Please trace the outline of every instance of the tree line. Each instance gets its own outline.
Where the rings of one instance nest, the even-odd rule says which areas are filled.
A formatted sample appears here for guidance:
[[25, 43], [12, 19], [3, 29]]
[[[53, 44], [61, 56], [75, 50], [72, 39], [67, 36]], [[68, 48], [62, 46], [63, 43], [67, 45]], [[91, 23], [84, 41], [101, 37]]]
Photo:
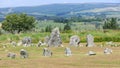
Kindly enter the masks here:
[[[26, 14], [21, 13], [23, 14], [10, 14], [5, 17], [5, 20], [2, 21], [2, 29], [6, 31], [15, 34], [13, 33], [18, 33], [27, 31], [32, 30], [35, 26], [36, 17], [35, 19], [33, 16], [30, 16]], [[103, 29], [119, 29], [118, 21], [117, 20], [119, 19], [115, 18], [107, 18], [109, 19], [105, 19], [105, 21], [103, 25]], [[56, 22], [65, 23], [64, 30], [65, 32], [66, 30], [66, 32], [71, 30], [70, 20], [65, 18], [56, 18], [54, 21]], [[50, 32], [52, 30], [51, 26], [47, 26], [45, 29], [45, 32]], [[73, 17], [71, 20], [73, 19], [73, 21], [74, 21]]]

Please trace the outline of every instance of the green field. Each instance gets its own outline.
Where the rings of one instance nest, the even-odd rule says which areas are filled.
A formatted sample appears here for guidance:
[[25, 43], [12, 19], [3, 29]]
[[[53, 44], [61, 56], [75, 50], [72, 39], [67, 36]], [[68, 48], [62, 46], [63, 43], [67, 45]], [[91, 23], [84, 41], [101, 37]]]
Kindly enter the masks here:
[[[19, 7], [4, 8], [0, 8], [0, 68], [120, 68], [120, 7], [119, 3], [114, 3], [110, 2], [112, 3], [95, 3], [67, 4], [66, 3], [62, 4], [54, 4], [37, 6], [21, 7], [17, 6]], [[38, 41], [42, 41], [44, 43], [46, 36], [50, 36], [52, 30], [57, 27], [59, 28], [60, 34], [61, 39], [59, 39], [53, 38], [56, 40], [52, 40], [52, 42], [57, 41], [62, 40], [62, 46], [60, 47], [48, 47], [47, 43], [42, 46], [42, 44]], [[80, 38], [80, 40], [77, 44], [80, 42], [80, 44], [78, 47], [70, 46], [69, 41], [70, 43], [70, 37], [76, 35]], [[86, 47], [87, 42], [86, 37], [86, 36], [90, 34], [94, 37], [94, 40], [95, 46], [91, 47]], [[27, 41], [29, 42], [32, 38], [32, 43], [27, 47], [23, 46], [22, 42], [25, 37], [30, 37], [31, 39]], [[28, 58], [21, 58], [20, 53], [20, 49], [24, 49], [28, 52], [29, 56]], [[52, 56], [43, 56], [43, 50], [44, 48], [48, 48], [52, 52]], [[66, 46], [70, 48], [72, 52], [72, 56], [66, 56], [65, 54], [65, 50]], [[112, 53], [108, 55], [104, 54], [104, 49], [109, 47], [112, 51]], [[9, 52], [15, 53], [16, 57], [14, 58], [8, 57], [8, 53], [11, 53]], [[89, 56], [87, 52], [92, 51], [96, 53], [96, 55]], [[55, 31], [57, 32], [52, 32], [54, 34], [58, 34], [59, 32]], [[39, 48], [38, 43], [41, 44]], [[73, 40], [76, 42], [78, 39]], [[21, 43], [20, 46], [17, 44]], [[58, 37], [59, 35], [54, 35]], [[13, 45], [16, 44], [16, 46]]]
[[[61, 36], [64, 47], [50, 47], [49, 49], [53, 52], [53, 56], [49, 57], [46, 57], [42, 56], [43, 48], [47, 47], [45, 46], [39, 47], [33, 46], [29, 47], [25, 47], [21, 46], [13, 47], [14, 46], [10, 45], [10, 41], [14, 41], [18, 42], [23, 39], [23, 38], [27, 36], [32, 38], [32, 43], [35, 45], [37, 44], [39, 40], [45, 41], [44, 40], [44, 38], [48, 35], [49, 37], [50, 33], [51, 32], [31, 32], [16, 34], [1, 34], [0, 37], [0, 68], [35, 68], [33, 67], [40, 68], [50, 68], [48, 67], [55, 68], [90, 68], [119, 68], [120, 66], [120, 58], [119, 60], [120, 52], [120, 47], [112, 47], [104, 44], [107, 42], [112, 41], [115, 43], [120, 45], [120, 34], [119, 30], [106, 30], [108, 31], [104, 33], [103, 31], [95, 30], [89, 30], [91, 31], [86, 31], [76, 32], [76, 31], [65, 33], [66, 32], [61, 32]], [[64, 51], [65, 47], [69, 47], [69, 40], [72, 35], [77, 35], [79, 36], [81, 41], [80, 45], [83, 45], [83, 47], [70, 47], [72, 51], [72, 56], [65, 56], [65, 55]], [[92, 34], [94, 37], [95, 45], [97, 46], [91, 48], [85, 47], [86, 43], [86, 35], [88, 34]], [[20, 49], [24, 49], [28, 51], [29, 55], [29, 58], [25, 59], [20, 58], [20, 54], [19, 53]], [[106, 47], [111, 48], [113, 51], [113, 53], [109, 55], [105, 55], [103, 52], [103, 51]], [[17, 54], [16, 58], [14, 59], [13, 59], [6, 57], [8, 52], [13, 52]], [[86, 55], [89, 50], [95, 51], [97, 55], [93, 56], [90, 56]], [[4, 45], [8, 46], [5, 48], [3, 48]], [[103, 47], [101, 47], [101, 45], [106, 45]]]
[[[96, 42], [107, 42], [111, 41], [116, 42], [120, 42], [120, 34], [119, 30], [109, 30], [105, 33], [101, 31], [96, 31], [98, 30], [94, 31], [90, 31], [76, 32], [64, 33], [66, 32], [61, 32], [61, 36], [63, 43], [68, 43], [71, 36], [74, 35], [78, 35], [80, 37], [81, 41], [82, 42], [86, 42], [86, 35], [88, 34], [92, 34], [93, 35], [95, 40], [93, 41]], [[36, 43], [40, 40], [44, 41], [44, 39], [46, 36], [50, 36], [50, 33], [48, 32], [41, 32], [43, 33], [39, 32], [28, 32], [28, 33], [14, 34], [16, 35], [12, 34], [4, 34], [0, 35], [0, 42], [9, 42], [10, 40], [15, 41], [17, 42], [21, 40], [25, 37], [28, 36], [26, 37], [31, 37], [32, 38], [32, 42], [35, 43]]]

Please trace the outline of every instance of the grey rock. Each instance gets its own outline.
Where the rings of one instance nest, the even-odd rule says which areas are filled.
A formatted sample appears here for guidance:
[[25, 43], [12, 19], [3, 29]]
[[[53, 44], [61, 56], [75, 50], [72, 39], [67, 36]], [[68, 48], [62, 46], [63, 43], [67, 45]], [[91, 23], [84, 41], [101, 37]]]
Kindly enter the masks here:
[[11, 44], [14, 48], [15, 47], [17, 46], [17, 43], [14, 41], [12, 41]]
[[56, 47], [61, 46], [62, 43], [60, 35], [59, 28], [54, 28], [56, 29], [53, 29], [49, 39], [48, 44], [49, 47], [52, 46]]
[[92, 56], [92, 55], [96, 55], [97, 54], [93, 51], [89, 51], [87, 55]]
[[43, 56], [52, 56], [53, 53], [47, 48], [44, 48], [43, 51]]
[[29, 37], [24, 37], [22, 41], [22, 44], [25, 46], [30, 46], [31, 42], [32, 44], [32, 39]]
[[15, 59], [16, 55], [15, 53], [9, 52], [7, 55], [7, 57], [10, 57], [11, 59]]
[[78, 36], [77, 35], [73, 35], [75, 36], [70, 37], [70, 41], [69, 45], [72, 46], [77, 46], [75, 47], [79, 46], [80, 42], [80, 40]]
[[94, 37], [90, 34], [88, 35], [87, 36], [87, 45], [85, 46], [89, 47], [93, 47], [94, 45]]
[[20, 53], [21, 58], [28, 58], [28, 52], [26, 50], [22, 49], [21, 48]]
[[111, 54], [112, 52], [112, 50], [108, 48], [105, 48], [104, 50], [104, 54]]
[[71, 49], [67, 47], [66, 46], [65, 51], [66, 56], [71, 56], [72, 54]]
[[37, 45], [37, 47], [39, 47], [43, 44], [42, 43], [40, 40]]

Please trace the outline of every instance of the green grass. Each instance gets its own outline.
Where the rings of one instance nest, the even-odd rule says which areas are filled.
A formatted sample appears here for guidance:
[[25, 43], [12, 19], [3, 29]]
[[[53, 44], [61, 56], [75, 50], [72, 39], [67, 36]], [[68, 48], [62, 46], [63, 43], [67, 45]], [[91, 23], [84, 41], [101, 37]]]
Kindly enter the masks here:
[[[82, 42], [86, 42], [86, 35], [91, 34], [94, 36], [94, 41], [97, 42], [108, 42], [106, 41], [120, 42], [120, 32], [116, 30], [110, 30], [106, 33], [99, 31], [90, 31], [76, 32], [65, 33], [61, 33], [61, 36], [63, 43], [68, 43], [71, 36], [74, 35], [78, 35], [80, 37], [81, 41]], [[45, 32], [41, 33], [42, 32], [35, 32], [37, 33], [33, 32], [28, 32], [30, 33], [23, 33], [15, 35], [11, 34], [4, 34], [0, 35], [0, 42], [7, 42], [11, 40], [16, 41], [17, 42], [21, 40], [25, 37], [28, 36], [26, 37], [31, 37], [32, 38], [32, 42], [35, 43], [36, 43], [40, 40], [44, 41], [44, 39], [46, 36], [50, 36], [50, 33], [49, 32]]]

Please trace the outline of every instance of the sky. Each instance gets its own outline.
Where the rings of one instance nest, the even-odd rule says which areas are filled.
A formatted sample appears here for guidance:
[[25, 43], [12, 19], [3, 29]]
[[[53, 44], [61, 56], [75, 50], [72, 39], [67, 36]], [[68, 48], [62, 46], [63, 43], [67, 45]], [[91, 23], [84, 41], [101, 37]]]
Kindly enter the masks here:
[[25, 6], [36, 6], [49, 4], [62, 3], [96, 3], [97, 1], [97, 3], [101, 2], [106, 3], [120, 3], [120, 0], [0, 0], [0, 8], [10, 7], [14, 7]]

